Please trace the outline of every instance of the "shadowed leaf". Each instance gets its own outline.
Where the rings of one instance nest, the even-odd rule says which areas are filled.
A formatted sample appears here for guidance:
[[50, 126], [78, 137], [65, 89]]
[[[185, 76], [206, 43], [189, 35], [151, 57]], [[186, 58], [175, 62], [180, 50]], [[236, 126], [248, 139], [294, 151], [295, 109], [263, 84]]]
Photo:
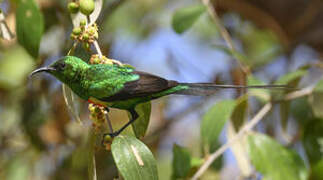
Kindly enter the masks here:
[[173, 169], [172, 179], [184, 178], [187, 177], [188, 174], [191, 168], [191, 158], [190, 154], [187, 149], [182, 147], [175, 144], [174, 143], [173, 150], [173, 159], [172, 163]]
[[206, 9], [207, 8], [203, 5], [194, 5], [196, 6], [192, 6], [183, 8], [177, 10], [173, 16], [172, 21], [172, 26], [176, 33], [180, 34], [184, 32], [192, 26], [205, 11]]
[[150, 101], [148, 102], [137, 105], [137, 106], [135, 109], [139, 116], [138, 118], [132, 125], [133, 130], [137, 138], [145, 137], [144, 136], [147, 130], [149, 123], [151, 111], [151, 103]]

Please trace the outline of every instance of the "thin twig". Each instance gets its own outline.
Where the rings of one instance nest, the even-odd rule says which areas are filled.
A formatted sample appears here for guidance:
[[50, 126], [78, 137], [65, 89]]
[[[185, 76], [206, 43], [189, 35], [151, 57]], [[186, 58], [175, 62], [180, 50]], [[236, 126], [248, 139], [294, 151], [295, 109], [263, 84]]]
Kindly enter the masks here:
[[191, 179], [196, 180], [205, 172], [215, 159], [225, 152], [227, 149], [231, 147], [231, 145], [244, 136], [246, 132], [250, 131], [270, 110], [272, 106], [272, 104], [271, 103], [267, 103], [251, 120], [251, 121], [246, 124], [237, 134], [236, 136], [235, 136], [231, 139], [225, 144], [215, 152], [210, 155], [205, 162], [194, 175]]
[[308, 95], [312, 93], [315, 87], [315, 85], [311, 85], [313, 86], [309, 86], [303, 89], [296, 91], [286, 94], [286, 97], [285, 95], [284, 100], [290, 100], [302, 97]]
[[[213, 5], [210, 2], [210, 0], [201, 0], [203, 4], [207, 7], [207, 10], [209, 14], [213, 20], [215, 24], [219, 29], [221, 35], [227, 44], [230, 50], [234, 52], [236, 49], [232, 40], [228, 32], [221, 22], [219, 17], [214, 9]], [[250, 73], [247, 67], [242, 64], [242, 60], [238, 57], [234, 57], [236, 58], [239, 65], [242, 70], [245, 74], [249, 74]]]

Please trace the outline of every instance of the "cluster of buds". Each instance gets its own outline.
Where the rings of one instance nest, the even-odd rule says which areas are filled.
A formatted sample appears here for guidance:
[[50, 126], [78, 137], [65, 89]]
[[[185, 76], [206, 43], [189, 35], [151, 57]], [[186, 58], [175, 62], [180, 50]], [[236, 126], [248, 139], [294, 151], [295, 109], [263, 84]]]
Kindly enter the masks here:
[[86, 26], [86, 21], [85, 19], [80, 21], [80, 25], [79, 27], [75, 27], [72, 32], [71, 37], [74, 40], [76, 40], [84, 44], [85, 49], [89, 50], [90, 46], [90, 44], [94, 42], [94, 41], [98, 39], [98, 28], [96, 24], [95, 23], [89, 26]]
[[100, 58], [98, 54], [93, 54], [90, 59], [89, 62], [89, 64], [111, 64], [109, 65], [115, 64], [121, 66], [125, 66], [122, 63], [116, 60], [107, 58], [108, 57], [103, 56]]
[[107, 112], [103, 106], [96, 105], [92, 103], [90, 103], [88, 107], [88, 108], [90, 112], [90, 118], [92, 121], [92, 125], [96, 133], [98, 133], [102, 132], [105, 128], [106, 116]]

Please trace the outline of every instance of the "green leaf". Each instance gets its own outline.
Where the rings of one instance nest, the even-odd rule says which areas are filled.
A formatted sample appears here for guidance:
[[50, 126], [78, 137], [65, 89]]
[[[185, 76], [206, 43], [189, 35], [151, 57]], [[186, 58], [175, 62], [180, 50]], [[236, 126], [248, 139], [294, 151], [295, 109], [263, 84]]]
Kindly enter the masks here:
[[316, 85], [315, 89], [314, 87], [314, 92], [323, 92], [323, 79], [321, 79]]
[[300, 122], [301, 128], [309, 119], [313, 118], [313, 111], [308, 101], [308, 98], [306, 97], [301, 97], [303, 98], [298, 98], [292, 101], [291, 102], [291, 113], [292, 117], [298, 121], [299, 124]]
[[176, 33], [180, 34], [184, 32], [192, 26], [205, 11], [206, 9], [207, 8], [203, 5], [193, 5], [195, 6], [191, 6], [179, 9], [174, 13], [172, 20], [172, 26]]
[[323, 158], [323, 119], [318, 118], [314, 118], [312, 119], [308, 119], [306, 124], [305, 124], [303, 136], [302, 140], [304, 145], [305, 150], [309, 161], [312, 165], [316, 163]]
[[243, 124], [246, 118], [248, 107], [248, 95], [246, 94], [240, 97], [236, 100], [236, 105], [232, 114], [231, 119], [233, 123], [235, 130], [238, 131]]
[[285, 85], [286, 84], [290, 84], [291, 82], [301, 78], [303, 76], [308, 72], [305, 70], [299, 69], [301, 70], [297, 70], [286, 74], [282, 76], [277, 80], [276, 80], [275, 84]]
[[221, 50], [226, 53], [226, 54], [231, 56], [236, 59], [244, 63], [249, 63], [248, 58], [247, 56], [240, 52], [236, 50], [233, 50], [225, 46], [221, 45], [213, 45], [216, 49]]
[[323, 179], [323, 158], [321, 158], [320, 161], [313, 166], [311, 171], [310, 178], [308, 179], [313, 180], [319, 180]]
[[18, 42], [27, 50], [29, 54], [36, 58], [38, 57], [38, 54], [40, 42], [43, 33], [44, 27], [43, 16], [39, 9], [34, 0], [20, 0], [18, 4], [16, 18], [16, 25]]
[[191, 156], [187, 149], [176, 144], [174, 144], [173, 149], [173, 162], [172, 160], [173, 171], [172, 178], [175, 179], [180, 178], [186, 178], [191, 168]]
[[219, 102], [212, 107], [204, 114], [203, 119], [201, 125], [201, 133], [202, 139], [204, 144], [210, 146], [208, 147], [212, 147], [215, 142], [217, 142], [217, 140], [225, 124], [230, 117], [232, 112], [233, 112], [235, 105], [236, 104], [234, 100], [227, 100]]
[[[264, 103], [270, 100], [270, 93], [268, 89], [248, 89], [248, 93], [249, 95], [257, 97], [260, 101], [264, 102]], [[251, 75], [250, 74], [247, 78], [247, 84], [250, 85], [265, 85], [265, 83], [255, 77]]]
[[289, 150], [281, 145], [271, 138], [265, 135], [259, 134], [253, 134], [248, 137], [248, 151], [252, 164], [255, 166], [256, 170], [263, 174], [264, 179], [283, 180], [307, 180], [308, 172], [303, 161], [298, 154], [293, 151]]
[[118, 135], [113, 141], [111, 147], [112, 154], [118, 169], [122, 175], [125, 180], [154, 180], [158, 179], [157, 167], [156, 162], [151, 152], [146, 145], [134, 137], [128, 136]]
[[132, 127], [137, 138], [145, 137], [144, 136], [147, 130], [149, 123], [151, 111], [151, 103], [150, 101], [148, 102], [137, 105], [135, 109], [139, 116], [137, 120], [132, 124]]
[[290, 110], [290, 106], [291, 102], [289, 101], [284, 101], [280, 103], [280, 117], [281, 123], [283, 130], [286, 130], [288, 122], [289, 114]]
[[269, 31], [259, 29], [251, 25], [245, 25], [250, 27], [242, 28], [245, 30], [241, 34], [240, 33], [242, 42], [245, 48], [244, 51], [248, 58], [247, 61], [249, 65], [253, 67], [257, 67], [262, 66], [270, 62], [276, 58], [282, 51], [282, 48], [280, 44], [281, 44], [279, 40], [275, 35], [275, 34]]
[[318, 91], [311, 93], [311, 98], [310, 100], [311, 106], [313, 110], [315, 116], [318, 117], [323, 118], [323, 110], [322, 112], [323, 104], [323, 92], [316, 92]]

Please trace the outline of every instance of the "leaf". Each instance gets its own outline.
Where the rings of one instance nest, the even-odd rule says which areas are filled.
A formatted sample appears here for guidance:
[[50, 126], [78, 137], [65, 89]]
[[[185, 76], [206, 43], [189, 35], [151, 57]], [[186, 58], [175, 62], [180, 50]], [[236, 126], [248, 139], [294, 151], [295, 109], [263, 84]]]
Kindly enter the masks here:
[[18, 4], [16, 16], [16, 28], [18, 41], [28, 52], [31, 55], [35, 58], [39, 57], [38, 56], [39, 47], [41, 38], [44, 30], [44, 25], [43, 16], [39, 9], [34, 0], [20, 0]]
[[172, 179], [184, 178], [187, 177], [189, 172], [191, 168], [191, 156], [187, 149], [176, 144], [174, 144], [173, 149], [173, 159], [172, 163], [173, 169]]
[[224, 52], [228, 55], [229, 55], [238, 60], [244, 63], [249, 63], [248, 58], [247, 56], [240, 52], [236, 50], [233, 50], [225, 46], [221, 45], [212, 45], [216, 48], [223, 51]]
[[280, 106], [280, 115], [281, 125], [284, 131], [285, 129], [285, 132], [288, 124], [289, 113], [290, 111], [290, 106], [291, 102], [289, 101], [283, 101], [282, 103], [281, 101], [279, 108]]
[[313, 180], [319, 180], [323, 179], [323, 158], [321, 158], [320, 161], [313, 166], [311, 171], [310, 178], [308, 179]]
[[151, 111], [151, 103], [150, 101], [148, 102], [137, 105], [135, 109], [139, 116], [135, 122], [132, 125], [133, 130], [137, 138], [145, 137], [144, 136], [147, 130], [149, 123]]
[[314, 91], [311, 95], [311, 102], [310, 102], [315, 116], [318, 117], [323, 118], [323, 110], [322, 112], [323, 104], [323, 92], [319, 92], [315, 91], [317, 92]]
[[249, 59], [246, 59], [249, 65], [253, 67], [257, 67], [262, 66], [270, 62], [276, 58], [282, 51], [282, 47], [281, 47], [279, 39], [275, 36], [275, 34], [269, 31], [265, 30], [258, 29], [251, 25], [246, 25], [245, 30], [241, 34], [240, 33], [242, 42], [245, 48], [244, 51], [248, 58]]
[[306, 97], [301, 97], [303, 98], [298, 98], [292, 101], [291, 102], [290, 110], [291, 112], [292, 117], [298, 121], [299, 124], [300, 122], [301, 128], [305, 123], [306, 121], [312, 118], [313, 118], [313, 111], [308, 101], [308, 98]]
[[297, 70], [286, 74], [282, 76], [277, 80], [276, 80], [275, 84], [286, 85], [291, 83], [291, 82], [301, 78], [303, 76], [308, 72], [305, 70], [299, 69], [301, 70]]
[[[270, 93], [268, 89], [248, 89], [248, 93], [249, 95], [257, 97], [260, 101], [264, 102], [264, 103], [270, 100]], [[247, 84], [250, 85], [265, 85], [265, 83], [255, 77], [251, 75], [250, 74], [247, 78]]]
[[112, 154], [118, 169], [122, 175], [125, 180], [154, 180], [158, 179], [157, 167], [156, 162], [151, 152], [146, 145], [134, 137], [128, 136], [118, 135], [113, 141], [111, 147]]
[[190, 28], [198, 19], [206, 10], [206, 7], [203, 5], [193, 5], [195, 6], [191, 6], [179, 9], [174, 13], [172, 20], [172, 26], [176, 33], [180, 34], [184, 32]]
[[302, 140], [308, 159], [311, 164], [315, 164], [316, 163], [323, 158], [323, 119], [317, 118], [311, 118], [313, 119], [308, 119], [306, 124], [305, 124], [303, 136]]
[[202, 139], [204, 144], [210, 146], [208, 147], [212, 147], [215, 142], [217, 142], [217, 140], [225, 124], [230, 117], [232, 112], [233, 112], [235, 105], [236, 104], [234, 100], [227, 100], [219, 102], [212, 107], [204, 114], [201, 125], [201, 133]]
[[255, 166], [256, 170], [260, 172], [264, 177], [264, 179], [283, 180], [307, 180], [308, 172], [303, 161], [298, 154], [293, 151], [289, 150], [281, 145], [271, 138], [265, 135], [259, 134], [253, 134], [248, 137], [248, 151], [252, 164]]
[[233, 112], [231, 116], [231, 120], [232, 120], [235, 131], [238, 131], [243, 124], [246, 118], [248, 107], [248, 95], [246, 94], [240, 97], [236, 100], [236, 105]]
[[323, 92], [323, 79], [321, 79], [316, 85], [314, 89], [314, 92]]

